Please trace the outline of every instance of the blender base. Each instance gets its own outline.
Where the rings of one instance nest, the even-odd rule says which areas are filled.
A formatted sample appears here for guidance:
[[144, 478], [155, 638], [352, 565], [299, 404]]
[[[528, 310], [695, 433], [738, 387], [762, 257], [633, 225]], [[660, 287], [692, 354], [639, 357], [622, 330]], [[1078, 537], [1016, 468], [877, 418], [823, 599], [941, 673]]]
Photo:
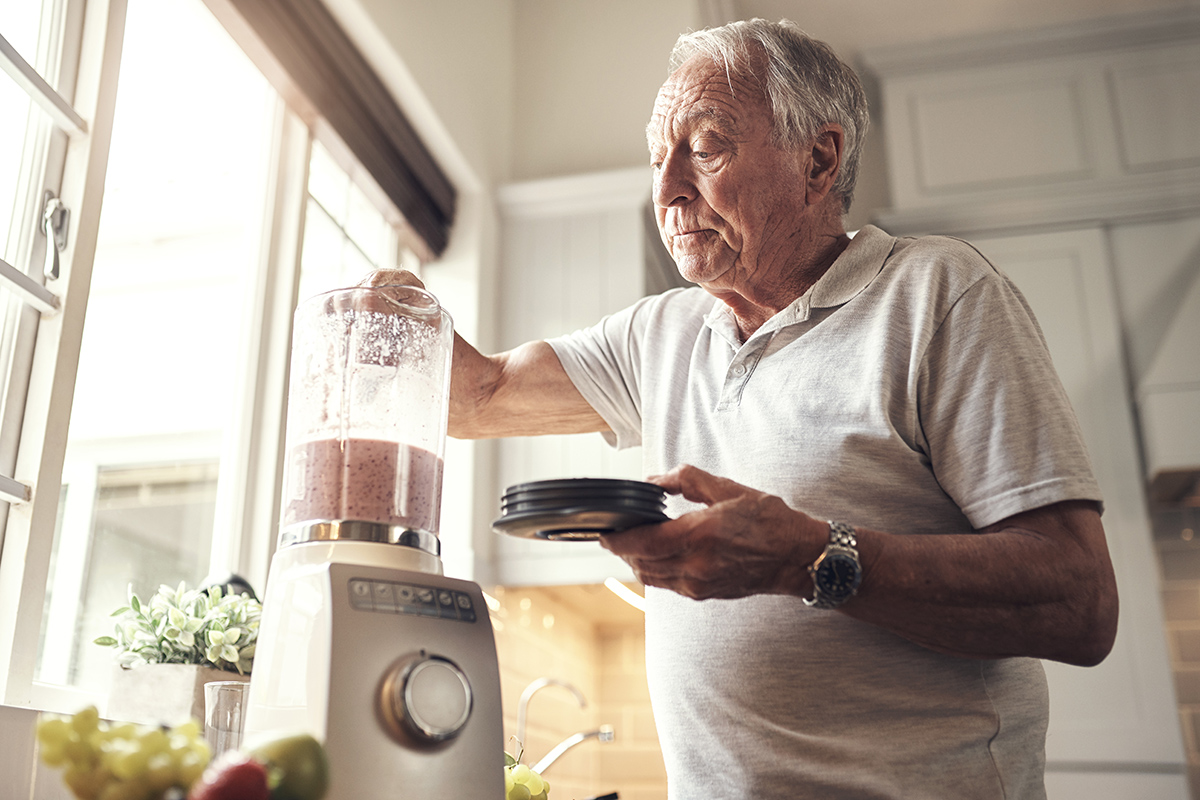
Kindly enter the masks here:
[[354, 541], [317, 541], [280, 548], [273, 559], [252, 677], [245, 735], [248, 746], [268, 735], [309, 733], [323, 743], [330, 761], [330, 800], [391, 794], [485, 800], [503, 797], [503, 735], [498, 665], [492, 628], [481, 589], [474, 583], [442, 576], [440, 559], [416, 548]]

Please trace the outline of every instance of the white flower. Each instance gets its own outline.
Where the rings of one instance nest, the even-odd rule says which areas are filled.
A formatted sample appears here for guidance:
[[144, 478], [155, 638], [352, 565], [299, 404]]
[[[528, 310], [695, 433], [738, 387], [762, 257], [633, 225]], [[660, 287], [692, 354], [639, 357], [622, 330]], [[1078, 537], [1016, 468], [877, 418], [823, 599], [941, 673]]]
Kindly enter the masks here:
[[188, 590], [183, 582], [176, 589], [163, 584], [147, 603], [142, 603], [129, 586], [128, 605], [113, 612], [117, 637], [103, 636], [95, 640], [97, 644], [116, 648], [119, 663], [128, 666], [150, 663], [172, 663], [205, 664], [246, 674], [251, 670], [261, 615], [261, 605], [247, 595], [225, 595], [218, 586], [204, 590]]

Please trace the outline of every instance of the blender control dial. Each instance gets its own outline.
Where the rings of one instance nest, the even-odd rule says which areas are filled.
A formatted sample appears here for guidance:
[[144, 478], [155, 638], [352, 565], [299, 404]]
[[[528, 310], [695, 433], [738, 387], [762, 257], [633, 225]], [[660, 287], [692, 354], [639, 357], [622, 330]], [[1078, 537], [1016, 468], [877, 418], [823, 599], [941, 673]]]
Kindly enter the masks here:
[[467, 677], [455, 663], [444, 657], [422, 653], [404, 661], [389, 672], [384, 681], [381, 700], [383, 715], [391, 728], [398, 727], [418, 741], [429, 743], [443, 742], [456, 736], [466, 724], [472, 710], [473, 694]]

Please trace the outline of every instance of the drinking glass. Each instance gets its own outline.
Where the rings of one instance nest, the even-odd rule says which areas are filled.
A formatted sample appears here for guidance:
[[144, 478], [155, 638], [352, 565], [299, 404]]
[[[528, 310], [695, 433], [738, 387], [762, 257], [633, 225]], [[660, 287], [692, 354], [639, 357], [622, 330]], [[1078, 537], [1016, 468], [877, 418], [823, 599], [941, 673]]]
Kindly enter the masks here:
[[237, 749], [241, 745], [244, 723], [244, 717], [249, 691], [249, 683], [241, 681], [216, 681], [205, 684], [205, 737], [211, 749], [213, 758], [228, 750]]

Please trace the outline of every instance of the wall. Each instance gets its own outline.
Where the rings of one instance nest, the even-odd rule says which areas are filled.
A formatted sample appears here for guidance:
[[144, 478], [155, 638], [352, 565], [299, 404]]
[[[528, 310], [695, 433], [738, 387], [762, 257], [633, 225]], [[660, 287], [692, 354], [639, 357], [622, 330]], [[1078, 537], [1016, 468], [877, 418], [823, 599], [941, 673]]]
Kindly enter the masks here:
[[564, 2], [560, 0], [516, 0], [516, 16], [514, 141], [512, 179], [521, 180], [643, 165], [648, 163], [644, 132], [659, 87], [667, 75], [667, 56], [680, 32], [701, 26], [696, 0], [607, 0], [603, 3]]

